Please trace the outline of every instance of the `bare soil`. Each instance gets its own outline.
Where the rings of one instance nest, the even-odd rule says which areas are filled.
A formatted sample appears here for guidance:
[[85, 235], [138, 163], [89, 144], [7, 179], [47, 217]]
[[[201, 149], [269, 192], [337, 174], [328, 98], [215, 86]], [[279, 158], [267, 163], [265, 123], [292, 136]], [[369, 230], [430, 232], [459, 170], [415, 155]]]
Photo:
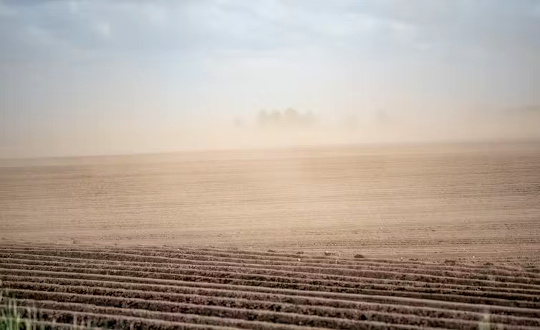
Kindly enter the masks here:
[[308, 148], [298, 149], [198, 152], [171, 154], [104, 157], [9, 160], [0, 161], [0, 239], [6, 243], [32, 242], [89, 246], [131, 246], [142, 245], [235, 248], [258, 251], [303, 251], [351, 256], [359, 254], [373, 258], [480, 263], [491, 262], [538, 267], [540, 244], [540, 143], [493, 143], [489, 144], [466, 144]]
[[371, 258], [348, 258], [307, 253], [299, 258], [297, 254], [278, 252], [257, 252], [215, 248], [91, 247], [39, 244], [0, 244], [0, 279], [18, 304], [23, 316], [36, 315], [42, 323], [53, 328], [76, 323], [111, 329], [117, 328], [192, 329], [196, 328], [295, 329], [306, 327], [341, 329], [398, 329], [441, 328], [460, 329], [499, 328], [531, 329], [540, 327], [540, 271], [506, 266], [389, 261]]

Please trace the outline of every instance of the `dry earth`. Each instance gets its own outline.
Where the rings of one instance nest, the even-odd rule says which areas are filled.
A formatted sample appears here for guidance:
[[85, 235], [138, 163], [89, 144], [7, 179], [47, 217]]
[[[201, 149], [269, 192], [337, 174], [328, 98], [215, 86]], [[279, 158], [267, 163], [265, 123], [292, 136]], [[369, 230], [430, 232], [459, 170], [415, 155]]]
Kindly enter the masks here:
[[391, 328], [444, 328], [467, 329], [509, 328], [540, 329], [540, 144], [421, 145], [404, 147], [343, 147], [284, 150], [210, 152], [131, 156], [20, 160], [3, 160], [0, 165], [0, 279], [26, 315], [37, 307], [41, 324], [59, 326], [82, 322], [105, 328], [209, 328], [289, 329], [304, 327], [344, 329]]
[[263, 251], [269, 248], [285, 251], [297, 250], [319, 252], [330, 250], [349, 256], [358, 253], [378, 258], [434, 260], [456, 259], [524, 263], [538, 263], [540, 248], [540, 144], [474, 144], [422, 145], [402, 147], [335, 147], [288, 150], [231, 151], [109, 157], [6, 160], [0, 162], [0, 238], [5, 242], [30, 242], [96, 245], [155, 245], [235, 247]]
[[0, 245], [0, 278], [18, 302], [22, 313], [36, 315], [26, 307], [38, 309], [37, 317], [41, 322], [58, 327], [75, 323], [107, 328], [191, 329], [196, 328], [297, 329], [302, 327], [342, 329], [411, 329], [430, 328], [467, 329], [536, 329], [540, 327], [540, 273], [536, 270], [490, 264], [476, 265], [456, 263], [428, 263], [391, 261], [369, 258], [346, 258], [308, 254], [247, 252], [238, 250], [147, 247], [75, 247], [52, 245], [14, 245]]

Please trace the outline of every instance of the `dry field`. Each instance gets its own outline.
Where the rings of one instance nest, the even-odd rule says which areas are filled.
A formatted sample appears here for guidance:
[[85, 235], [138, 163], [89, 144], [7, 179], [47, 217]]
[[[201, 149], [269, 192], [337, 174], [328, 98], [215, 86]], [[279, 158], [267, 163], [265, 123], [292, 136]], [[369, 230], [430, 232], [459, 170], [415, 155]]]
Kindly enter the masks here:
[[0, 239], [8, 243], [29, 242], [121, 246], [168, 244], [178, 246], [252, 249], [263, 251], [274, 248], [319, 252], [331, 250], [348, 256], [358, 252], [377, 258], [435, 260], [456, 259], [526, 263], [539, 261], [540, 243], [540, 144], [472, 144], [395, 147], [329, 148], [286, 150], [208, 152], [134, 156], [0, 161]]
[[344, 329], [383, 328], [540, 328], [540, 144], [473, 144], [394, 147], [345, 147], [287, 150], [205, 152], [153, 155], [0, 161], [0, 279], [17, 301], [22, 313], [28, 313], [27, 307], [38, 308], [40, 321], [58, 326], [90, 321], [92, 326], [108, 328], [214, 328], [287, 329], [309, 327]]
[[38, 319], [44, 322], [56, 322], [56, 327], [75, 323], [107, 328], [196, 328], [297, 329], [301, 327], [344, 329], [399, 329], [440, 328], [463, 329], [540, 328], [540, 272], [517, 267], [469, 264], [404, 262], [365, 258], [348, 258], [307, 254], [245, 251], [213, 248], [129, 247], [76, 247], [52, 245], [2, 245], [0, 256], [0, 278], [16, 298], [23, 313], [26, 307], [38, 308]]

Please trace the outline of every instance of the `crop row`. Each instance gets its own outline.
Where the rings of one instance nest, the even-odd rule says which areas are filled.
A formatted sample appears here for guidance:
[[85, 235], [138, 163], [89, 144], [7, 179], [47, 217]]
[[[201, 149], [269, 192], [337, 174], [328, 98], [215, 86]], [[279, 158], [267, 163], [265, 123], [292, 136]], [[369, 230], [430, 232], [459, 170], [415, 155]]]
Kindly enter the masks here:
[[[341, 300], [305, 297], [301, 296], [291, 296], [280, 294], [271, 294], [247, 292], [230, 290], [221, 290], [189, 287], [181, 288], [154, 285], [126, 284], [111, 282], [81, 281], [59, 281], [48, 281], [50, 282], [62, 282], [62, 285], [46, 283], [15, 281], [5, 281], [11, 288], [60, 292], [77, 293], [123, 297], [148, 298], [167, 301], [195, 303], [210, 305], [222, 305], [231, 307], [234, 303], [234, 307], [256, 309], [254, 308], [267, 309], [276, 308], [282, 304], [291, 304], [298, 306], [330, 307], [337, 309], [347, 309], [398, 314], [407, 314], [437, 319], [444, 318], [457, 319], [473, 321], [481, 321], [486, 313], [477, 313], [422, 307], [375, 303], [355, 302]], [[515, 317], [498, 315], [492, 315], [491, 322], [517, 325], [540, 326], [540, 320], [532, 318]]]
[[[440, 282], [449, 284], [485, 286], [507, 287], [540, 290], [540, 284], [534, 284], [537, 282], [526, 278], [516, 277], [513, 282], [503, 282], [495, 280], [489, 280], [471, 279], [459, 277], [453, 277], [423, 274], [408, 273], [400, 271], [366, 270], [356, 270], [355, 276], [333, 275], [338, 276], [360, 278], [374, 278], [390, 280], [411, 281], [416, 281], [430, 283], [436, 283]], [[323, 276], [323, 274], [306, 271], [303, 272], [290, 270], [279, 270], [269, 267], [259, 269], [270, 271], [275, 274], [280, 272], [288, 276], [303, 273], [307, 276], [314, 276], [318, 275]], [[228, 270], [232, 269], [236, 272], [241, 269], [249, 270], [249, 272], [255, 272], [256, 268], [220, 265], [207, 265], [207, 267], [221, 267], [222, 270]], [[176, 263], [185, 267], [189, 264], [184, 264], [176, 259]], [[96, 257], [92, 255], [85, 255], [88, 257]], [[113, 256], [113, 261], [119, 261]], [[83, 258], [79, 254], [78, 258]], [[329, 273], [327, 276], [331, 276]], [[533, 284], [528, 283], [533, 282]]]
[[527, 329], [540, 328], [540, 275], [531, 271], [494, 266], [431, 264], [362, 258], [358, 259], [286, 253], [177, 248], [143, 247], [116, 248], [55, 246], [49, 245], [0, 245], [0, 280], [17, 302], [22, 313], [29, 317], [32, 310], [38, 310], [40, 323], [46, 328], [61, 327], [75, 323], [91, 323], [94, 327], [115, 328], [186, 329], [219, 329], [234, 328], [272, 330], [290, 330], [307, 327], [341, 329], [391, 329], [449, 328], [454, 329], [503, 328]]
[[451, 302], [435, 300], [431, 297], [425, 298], [410, 298], [404, 297], [361, 294], [337, 293], [317, 291], [317, 287], [305, 286], [299, 286], [295, 289], [289, 288], [270, 287], [256, 286], [251, 285], [245, 281], [238, 281], [232, 284], [218, 284], [201, 281], [201, 282], [161, 280], [150, 278], [141, 278], [136, 275], [131, 277], [119, 275], [95, 275], [80, 273], [64, 273], [54, 272], [9, 270], [5, 269], [1, 273], [10, 274], [19, 274], [34, 275], [44, 276], [46, 283], [49, 278], [77, 279], [84, 278], [91, 280], [110, 281], [124, 283], [138, 283], [165, 284], [179, 286], [209, 288], [277, 294], [285, 294], [289, 295], [313, 297], [378, 303], [414, 306], [427, 306], [437, 308], [477, 312], [481, 313], [489, 310], [491, 314], [522, 316], [535, 318], [540, 317], [540, 310], [536, 309], [520, 308], [505, 306]]
[[[449, 294], [492, 298], [529, 301], [534, 302], [540, 301], [540, 296], [534, 292], [524, 293], [518, 293], [494, 291], [488, 290], [484, 287], [481, 288], [484, 290], [476, 290], [472, 287], [468, 290], [452, 288], [438, 287], [426, 287], [412, 286], [407, 283], [398, 284], [378, 284], [358, 282], [354, 282], [354, 288], [366, 290], [377, 290], [403, 292], [418, 292], [436, 294]], [[193, 273], [197, 274], [192, 269], [166, 268], [161, 267], [156, 269], [146, 267], [136, 266], [112, 267], [109, 265], [99, 265], [100, 269], [127, 270], [139, 270], [157, 273], [180, 273], [184, 274]], [[29, 268], [33, 269], [32, 265], [15, 263], [4, 265], [13, 269], [20, 267], [28, 269]], [[68, 265], [63, 263], [60, 265], [47, 265], [55, 267], [65, 267]], [[88, 266], [77, 268], [80, 269], [86, 269], [90, 267]], [[35, 262], [41, 266], [45, 262]], [[345, 284], [352, 284], [349, 282], [342, 282]], [[96, 268], [96, 265], [91, 266]], [[1, 260], [0, 265], [2, 265]]]
[[348, 281], [360, 283], [365, 283], [406, 286], [425, 288], [433, 288], [463, 290], [508, 292], [514, 294], [531, 294], [536, 296], [540, 295], [540, 290], [530, 289], [535, 286], [527, 285], [527, 289], [502, 286], [482, 286], [462, 284], [452, 284], [436, 282], [425, 282], [418, 280], [381, 279], [372, 277], [358, 276], [354, 276], [352, 272], [347, 275], [337, 275], [331, 270], [319, 272], [307, 267], [289, 267], [277, 266], [273, 268], [269, 266], [248, 266], [234, 267], [237, 265], [204, 263], [203, 264], [190, 262], [184, 263], [125, 262], [115, 261], [109, 261], [97, 259], [81, 259], [58, 257], [37, 257], [25, 255], [11, 255], [3, 257], [4, 263], [30, 265], [67, 266], [82, 265], [80, 266], [119, 267], [147, 268], [152, 267], [157, 269], [170, 270], [175, 269], [179, 270], [188, 269], [207, 269], [243, 271], [247, 273], [266, 274], [269, 272], [272, 274], [293, 274], [300, 278], [323, 279], [331, 279]]
[[[211, 262], [195, 260], [174, 260], [174, 262], [136, 261], [123, 261], [104, 259], [103, 258], [97, 259], [91, 257], [81, 258], [35, 255], [24, 253], [0, 253], [0, 258], [9, 259], [16, 263], [15, 259], [65, 262], [83, 264], [87, 263], [98, 264], [129, 264], [133, 265], [146, 266], [150, 265], [172, 267], [177, 264], [185, 267], [188, 265], [194, 266], [231, 267], [253, 269], [267, 269], [312, 274], [321, 274], [361, 278], [364, 280], [368, 279], [382, 281], [387, 281], [392, 279], [379, 278], [378, 274], [382, 271], [417, 276], [416, 282], [423, 282], [418, 277], [424, 275], [430, 276], [430, 282], [425, 283], [433, 283], [432, 276], [455, 279], [469, 279], [484, 280], [502, 283], [506, 286], [523, 283], [536, 282], [536, 280], [526, 277], [521, 277], [517, 275], [511, 278], [504, 276], [497, 276], [489, 274], [479, 274], [459, 277], [458, 275], [463, 275], [455, 272], [425, 271], [418, 267], [412, 270], [393, 267], [392, 269], [379, 269], [374, 266], [358, 269], [353, 269], [333, 267], [318, 267], [308, 266], [301, 264], [275, 265], [245, 264], [241, 264], [226, 262]], [[540, 294], [540, 286], [538, 286], [538, 291]]]
[[[20, 299], [30, 299], [46, 301], [57, 301], [110, 307], [136, 309], [160, 312], [183, 314], [192, 314], [204, 316], [238, 319], [262, 322], [269, 322], [303, 326], [311, 326], [338, 329], [356, 329], [366, 322], [372, 322], [391, 325], [403, 325], [419, 327], [438, 327], [460, 329], [477, 329], [481, 322], [441, 318], [429, 318], [412, 315], [373, 312], [360, 310], [344, 310], [332, 308], [315, 308], [311, 306], [304, 306], [284, 305], [279, 308], [267, 310], [254, 305], [249, 308], [244, 308], [233, 306], [217, 306], [158, 300], [148, 298], [132, 298], [84, 294], [13, 289], [13, 293]], [[491, 323], [492, 327], [503, 326], [502, 324]], [[69, 320], [60, 320], [60, 322], [68, 323]]]
[[358, 270], [368, 269], [391, 270], [414, 272], [423, 272], [435, 275], [465, 277], [484, 279], [488, 276], [492, 277], [497, 276], [502, 281], [511, 281], [515, 279], [540, 283], [540, 274], [515, 268], [508, 269], [479, 266], [454, 265], [450, 266], [437, 264], [423, 264], [419, 268], [417, 263], [407, 262], [384, 262], [365, 259], [348, 259], [342, 258], [326, 259], [315, 259], [301, 255], [292, 258], [280, 259], [260, 255], [250, 258], [243, 258], [247, 256], [227, 253], [211, 254], [207, 255], [184, 249], [176, 251], [157, 251], [132, 248], [128, 249], [114, 248], [109, 249], [99, 248], [44, 248], [39, 249], [31, 248], [17, 247], [13, 248], [6, 248], [5, 251], [22, 252], [30, 252], [34, 254], [43, 255], [48, 253], [52, 255], [62, 255], [70, 254], [80, 259], [92, 254], [94, 258], [100, 256], [108, 260], [115, 259], [122, 261], [151, 258], [156, 262], [162, 261], [187, 260], [201, 261], [245, 263], [290, 266], [291, 262], [321, 268], [334, 268]]
[[[454, 293], [441, 293], [397, 291], [374, 289], [367, 289], [360, 283], [324, 280], [316, 280], [278, 276], [215, 271], [202, 269], [192, 270], [184, 270], [180, 272], [151, 269], [151, 268], [143, 270], [126, 267], [122, 269], [101, 267], [97, 269], [91, 266], [85, 267], [60, 267], [25, 265], [2, 265], [3, 268], [12, 269], [71, 272], [81, 272], [94, 274], [115, 275], [179, 280], [195, 282], [207, 282], [227, 284], [238, 284], [234, 281], [244, 281], [242, 285], [248, 285], [296, 289], [317, 291], [357, 293], [374, 295], [397, 296], [470, 303], [478, 303], [491, 305], [510, 306], [529, 308], [540, 308], [540, 302], [517, 300], [511, 296], [507, 299], [462, 295]], [[484, 294], [497, 295], [497, 292], [489, 293], [484, 292]]]

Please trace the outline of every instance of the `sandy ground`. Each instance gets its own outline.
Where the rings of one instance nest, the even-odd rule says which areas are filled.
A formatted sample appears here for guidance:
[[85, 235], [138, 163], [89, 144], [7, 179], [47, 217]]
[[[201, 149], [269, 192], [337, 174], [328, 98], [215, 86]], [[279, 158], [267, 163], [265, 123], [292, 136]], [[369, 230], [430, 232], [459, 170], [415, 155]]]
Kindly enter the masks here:
[[412, 145], [400, 147], [334, 147], [276, 150], [202, 152], [154, 155], [20, 160], [0, 160], [0, 237], [5, 244], [27, 242], [73, 244], [82, 246], [103, 245], [133, 246], [145, 245], [237, 247], [242, 249], [316, 252], [331, 250], [344, 255], [360, 253], [376, 258], [435, 260], [451, 259], [484, 262], [488, 260], [511, 263], [540, 263], [540, 144], [482, 144]]

